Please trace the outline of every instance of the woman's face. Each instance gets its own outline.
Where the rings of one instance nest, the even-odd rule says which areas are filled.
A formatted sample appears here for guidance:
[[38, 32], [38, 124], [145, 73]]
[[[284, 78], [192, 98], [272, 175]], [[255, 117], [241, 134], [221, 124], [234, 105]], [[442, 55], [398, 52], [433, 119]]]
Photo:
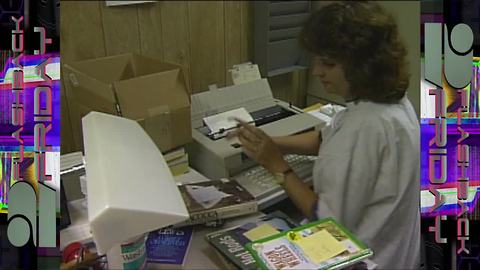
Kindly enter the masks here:
[[350, 87], [349, 83], [346, 79], [343, 67], [341, 64], [327, 57], [315, 56], [313, 59], [313, 66], [312, 75], [318, 76], [324, 88], [328, 93], [333, 94], [339, 95], [345, 98], [349, 97], [350, 93]]

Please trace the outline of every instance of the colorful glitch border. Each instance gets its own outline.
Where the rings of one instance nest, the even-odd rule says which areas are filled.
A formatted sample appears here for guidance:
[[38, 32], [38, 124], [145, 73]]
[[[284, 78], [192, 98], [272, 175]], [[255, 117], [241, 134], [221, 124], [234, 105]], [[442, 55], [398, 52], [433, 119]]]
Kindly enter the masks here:
[[46, 47], [52, 43], [52, 39], [47, 38], [45, 29], [41, 27], [33, 27], [33, 31], [39, 36], [38, 49], [34, 50], [34, 55], [28, 55], [24, 48], [25, 35], [31, 35], [23, 30], [24, 16], [11, 16], [11, 49], [9, 53], [12, 57], [8, 58], [0, 75], [0, 212], [8, 214], [8, 225], [7, 236], [10, 243], [16, 247], [22, 247], [28, 245], [32, 239], [35, 247], [57, 248], [56, 221], [56, 214], [60, 208], [60, 181], [59, 177], [60, 147], [60, 103], [60, 58], [59, 53], [46, 53]]
[[[435, 137], [435, 126], [430, 124], [434, 117], [422, 117], [421, 122], [421, 206], [422, 216], [433, 217], [442, 215], [455, 216], [462, 211], [462, 205], [458, 204], [459, 189], [464, 192], [459, 197], [465, 197], [464, 204], [467, 208], [467, 213], [473, 213], [480, 197], [480, 166], [475, 166], [480, 163], [480, 58], [474, 58], [472, 65], [472, 74], [471, 83], [463, 90], [456, 90], [446, 83], [443, 83], [444, 97], [446, 112], [445, 124], [446, 128], [446, 175], [446, 182], [436, 189], [445, 199], [444, 203], [433, 211], [430, 211], [435, 204], [435, 196], [430, 192], [429, 147], [430, 140]], [[462, 182], [458, 180], [459, 176], [468, 177], [468, 188], [460, 187]], [[422, 102], [422, 106], [431, 107], [431, 112], [435, 110], [435, 100], [433, 96], [429, 105]], [[435, 87], [423, 81], [422, 92]], [[436, 163], [434, 172], [440, 172], [440, 163]], [[469, 166], [462, 166], [462, 164], [469, 164]]]
[[434, 216], [434, 225], [428, 227], [429, 232], [434, 233], [436, 243], [446, 244], [448, 239], [442, 236], [441, 231], [442, 221], [447, 220], [447, 215], [452, 215], [457, 224], [456, 245], [456, 254], [461, 255], [470, 254], [470, 225], [471, 213], [476, 207], [480, 175], [478, 169], [479, 160], [478, 113], [478, 69], [476, 63], [472, 64], [473, 56], [473, 41], [474, 33], [468, 25], [462, 23], [448, 26], [442, 23], [425, 23], [425, 57], [422, 78], [422, 95], [427, 97], [422, 105], [430, 113], [422, 114], [421, 121], [421, 207], [423, 216]]

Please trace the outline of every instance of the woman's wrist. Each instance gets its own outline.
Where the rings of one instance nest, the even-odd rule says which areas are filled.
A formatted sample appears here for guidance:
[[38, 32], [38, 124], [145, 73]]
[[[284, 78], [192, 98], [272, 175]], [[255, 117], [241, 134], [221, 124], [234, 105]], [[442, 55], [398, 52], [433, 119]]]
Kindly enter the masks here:
[[271, 172], [274, 173], [284, 173], [290, 169], [290, 166], [283, 158], [279, 161], [274, 163], [272, 167], [271, 168]]
[[278, 148], [282, 154], [286, 154], [283, 148], [284, 148], [282, 144], [282, 138], [284, 137], [280, 136], [278, 137], [271, 137], [273, 142], [274, 142], [274, 143]]

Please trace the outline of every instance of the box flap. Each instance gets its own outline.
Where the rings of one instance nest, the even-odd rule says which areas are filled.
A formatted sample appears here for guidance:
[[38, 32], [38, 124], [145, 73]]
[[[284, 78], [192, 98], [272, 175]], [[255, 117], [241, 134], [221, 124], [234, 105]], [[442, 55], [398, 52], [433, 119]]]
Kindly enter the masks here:
[[131, 61], [133, 68], [135, 76], [136, 77], [152, 74], [165, 71], [177, 69], [181, 69], [181, 66], [174, 64], [170, 63], [157, 59], [136, 54], [132, 54], [132, 61]]
[[[176, 69], [180, 69], [182, 71], [181, 76], [181, 80], [186, 81], [186, 73], [189, 69], [181, 65], [163, 61], [158, 59], [153, 58], [140, 55], [133, 53], [133, 59], [132, 63], [135, 77], [147, 75], [160, 72]], [[186, 83], [187, 92], [190, 96], [191, 92], [189, 83]]]
[[109, 83], [120, 80], [126, 78], [130, 78], [134, 76], [134, 73], [131, 59], [133, 58], [132, 54], [121, 54], [123, 55], [118, 55], [106, 57], [91, 59], [68, 64], [72, 69], [85, 74], [89, 76], [105, 83]]
[[179, 69], [175, 69], [158, 73], [120, 81], [113, 83], [114, 87], [123, 116], [137, 120], [145, 118], [149, 116], [149, 109], [150, 110], [162, 105], [167, 105], [172, 111], [180, 108], [189, 107], [189, 100], [187, 91], [183, 79], [180, 75], [181, 73]]
[[92, 100], [101, 99], [114, 104], [116, 102], [113, 89], [111, 85], [100, 81], [96, 79], [91, 77], [85, 73], [79, 70], [74, 68], [68, 64], [64, 65], [65, 82], [66, 90], [71, 92], [70, 93], [74, 96], [79, 99], [74, 101], [86, 104], [90, 103]]

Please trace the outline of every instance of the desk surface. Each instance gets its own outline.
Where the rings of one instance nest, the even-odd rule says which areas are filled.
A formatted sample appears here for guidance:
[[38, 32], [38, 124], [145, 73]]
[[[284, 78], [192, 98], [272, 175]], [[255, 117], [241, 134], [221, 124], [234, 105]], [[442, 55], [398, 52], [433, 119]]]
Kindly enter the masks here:
[[[210, 233], [220, 230], [244, 224], [250, 221], [255, 220], [264, 215], [263, 213], [259, 212], [257, 213], [232, 219], [227, 222], [220, 228], [209, 228], [201, 226], [195, 226], [189, 249], [186, 256], [186, 260], [183, 266], [173, 268], [174, 269], [215, 269], [213, 270], [222, 269], [233, 269], [223, 262], [226, 260], [220, 258], [221, 255], [205, 240], [205, 236]], [[149, 264], [147, 268], [155, 270], [160, 269], [172, 269], [171, 267], [163, 265]], [[377, 265], [372, 261], [367, 259], [363, 261], [367, 264], [367, 269], [375, 269]]]
[[[210, 233], [220, 230], [244, 224], [250, 221], [255, 220], [264, 215], [263, 213], [259, 212], [253, 214], [230, 219], [221, 227], [213, 228], [202, 226], [195, 226], [189, 249], [186, 256], [186, 261], [182, 267], [173, 267], [173, 269], [227, 269], [227, 266], [221, 258], [213, 246], [212, 246], [205, 240], [205, 236]], [[209, 180], [193, 169], [191, 169], [189, 173], [176, 178], [176, 181], [182, 183], [193, 183]], [[300, 217], [299, 212], [287, 201], [282, 202], [274, 207], [271, 207], [270, 210], [280, 209], [296, 221]], [[172, 267], [163, 265], [153, 264], [149, 264], [147, 269], [172, 269]], [[80, 222], [73, 222], [73, 225], [84, 225], [82, 224], [75, 224]], [[86, 208], [82, 210], [86, 213]], [[270, 209], [266, 209], [268, 213]]]

